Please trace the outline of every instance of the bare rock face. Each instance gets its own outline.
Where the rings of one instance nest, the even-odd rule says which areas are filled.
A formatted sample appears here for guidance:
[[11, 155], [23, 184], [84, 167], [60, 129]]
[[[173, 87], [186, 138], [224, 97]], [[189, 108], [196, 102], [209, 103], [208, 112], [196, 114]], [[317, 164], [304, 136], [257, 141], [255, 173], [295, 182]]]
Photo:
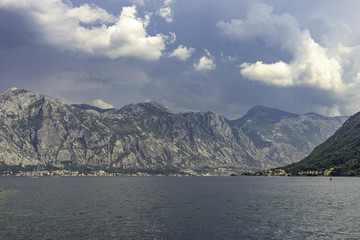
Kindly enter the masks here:
[[314, 113], [302, 114], [293, 114], [278, 109], [261, 106], [256, 106], [241, 118], [230, 123], [234, 127], [240, 128], [254, 143], [257, 148], [261, 149], [267, 157], [277, 162], [281, 165], [285, 165], [297, 162], [307, 156], [315, 147], [323, 142], [327, 139], [346, 121], [347, 117], [326, 117]]
[[[221, 116], [211, 112], [192, 112], [176, 114], [165, 106], [157, 103], [130, 104], [120, 109], [103, 110], [89, 105], [70, 105], [60, 100], [21, 89], [11, 88], [0, 96], [0, 163], [11, 165], [36, 165], [61, 167], [65, 164], [104, 168], [140, 169], [207, 170], [222, 168], [234, 168], [242, 170], [258, 170], [281, 166], [289, 162], [298, 161], [321, 141], [330, 136], [342, 123], [342, 119], [335, 120], [316, 115], [312, 116], [296, 115], [296, 121], [292, 118], [284, 118], [272, 123], [272, 129], [263, 129], [258, 124], [254, 128], [253, 123], [261, 120], [261, 116], [230, 121]], [[291, 131], [281, 131], [285, 126], [292, 129]], [[294, 134], [300, 138], [292, 140]]]

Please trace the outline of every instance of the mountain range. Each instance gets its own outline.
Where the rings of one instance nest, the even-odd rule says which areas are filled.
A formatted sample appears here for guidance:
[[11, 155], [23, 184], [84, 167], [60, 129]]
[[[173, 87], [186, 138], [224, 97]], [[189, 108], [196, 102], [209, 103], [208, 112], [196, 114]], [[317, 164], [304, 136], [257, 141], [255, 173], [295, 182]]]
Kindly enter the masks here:
[[64, 169], [62, 168], [78, 169], [85, 167], [91, 169], [102, 169], [116, 171], [134, 170], [138, 171], [214, 173], [252, 171], [279, 167], [299, 161], [310, 153], [314, 148], [332, 135], [347, 118], [343, 117], [326, 117], [314, 113], [302, 114], [295, 114], [263, 106], [256, 106], [241, 118], [234, 120], [229, 120], [222, 116], [209, 111], [175, 113], [164, 105], [153, 102], [127, 105], [120, 109], [103, 109], [85, 104], [69, 104], [59, 99], [32, 92], [24, 89], [12, 88], [0, 95], [0, 166], [4, 169], [9, 166], [24, 168], [31, 166]]
[[313, 150], [312, 153], [301, 161], [282, 168], [288, 173], [292, 175], [320, 175], [343, 176], [360, 176], [360, 112], [351, 117], [338, 129], [334, 135]]

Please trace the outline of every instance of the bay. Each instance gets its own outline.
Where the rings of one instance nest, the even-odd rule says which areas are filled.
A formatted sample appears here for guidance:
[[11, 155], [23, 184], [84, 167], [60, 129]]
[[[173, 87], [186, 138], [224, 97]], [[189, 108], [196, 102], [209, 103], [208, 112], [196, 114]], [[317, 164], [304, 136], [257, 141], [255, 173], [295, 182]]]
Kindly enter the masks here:
[[325, 177], [63, 177], [59, 178], [43, 177], [36, 178], [20, 177], [0, 177], [0, 188], [8, 191], [0, 193], [0, 239], [358, 239], [360, 235], [360, 178], [334, 177], [332, 181]]

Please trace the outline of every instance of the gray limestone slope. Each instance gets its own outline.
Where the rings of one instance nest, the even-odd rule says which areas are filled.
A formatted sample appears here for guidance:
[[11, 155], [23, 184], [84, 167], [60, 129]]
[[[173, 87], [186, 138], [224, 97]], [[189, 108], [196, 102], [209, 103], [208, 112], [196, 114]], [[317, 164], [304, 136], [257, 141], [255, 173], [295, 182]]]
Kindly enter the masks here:
[[274, 166], [274, 162], [264, 156], [263, 152], [254, 146], [251, 140], [238, 129], [231, 128], [227, 121], [222, 117], [211, 112], [189, 113], [176, 114], [164, 106], [156, 103], [147, 103], [128, 105], [119, 110], [114, 109], [103, 111], [82, 105], [73, 106], [58, 99], [38, 94], [22, 89], [13, 88], [0, 95], [0, 162], [9, 165], [44, 165], [61, 167], [65, 164], [106, 168], [111, 167], [129, 169], [209, 169], [223, 167], [232, 167], [245, 170], [270, 168]]
[[0, 162], [9, 165], [41, 165], [62, 167], [69, 164], [88, 167], [134, 169], [163, 169], [182, 170], [186, 169], [210, 171], [219, 168], [235, 168], [241, 170], [259, 170], [282, 166], [300, 160], [316, 146], [333, 133], [346, 118], [329, 118], [314, 114], [298, 115], [258, 106], [238, 120], [230, 121], [219, 115], [208, 111], [199, 112], [175, 113], [165, 106], [154, 102], [127, 105], [120, 109], [100, 109], [86, 104], [70, 105], [61, 100], [22, 89], [13, 88], [0, 95]]
[[[72, 161], [79, 164], [100, 164], [107, 161], [104, 157], [102, 150], [107, 144], [112, 132], [107, 126], [102, 123], [100, 114], [94, 112], [86, 114], [81, 110], [74, 107], [58, 99], [53, 98], [34, 93], [26, 90], [12, 88], [0, 96], [0, 115], [1, 127], [0, 131], [1, 143], [1, 148], [7, 148], [5, 156], [1, 150], [0, 158], [2, 162], [12, 165], [18, 164], [27, 165], [52, 165], [61, 164], [62, 161]], [[7, 154], [13, 156], [8, 159]]]
[[261, 149], [267, 157], [277, 162], [281, 165], [285, 165], [299, 161], [308, 155], [317, 146], [333, 135], [338, 128], [346, 121], [347, 117], [326, 117], [315, 113], [301, 114], [294, 114], [273, 108], [261, 106], [256, 106], [241, 118], [230, 122], [231, 126], [240, 128], [254, 143], [257, 148]]

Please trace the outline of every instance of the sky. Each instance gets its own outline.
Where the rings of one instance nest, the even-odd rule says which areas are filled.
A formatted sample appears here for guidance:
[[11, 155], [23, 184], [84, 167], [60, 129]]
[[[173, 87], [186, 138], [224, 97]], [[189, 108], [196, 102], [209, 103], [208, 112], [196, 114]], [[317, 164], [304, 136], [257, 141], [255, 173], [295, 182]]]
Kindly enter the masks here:
[[85, 103], [104, 108], [120, 108], [127, 104], [152, 101], [164, 104], [176, 112], [209, 110], [231, 119], [239, 118], [255, 105], [273, 107], [294, 113], [314, 112], [328, 116], [351, 115], [360, 111], [360, 42], [360, 1], [356, 0], [301, 0], [222, 0], [29, 0], [0, 0], [0, 92], [12, 87], [23, 88], [62, 99], [70, 103]]

